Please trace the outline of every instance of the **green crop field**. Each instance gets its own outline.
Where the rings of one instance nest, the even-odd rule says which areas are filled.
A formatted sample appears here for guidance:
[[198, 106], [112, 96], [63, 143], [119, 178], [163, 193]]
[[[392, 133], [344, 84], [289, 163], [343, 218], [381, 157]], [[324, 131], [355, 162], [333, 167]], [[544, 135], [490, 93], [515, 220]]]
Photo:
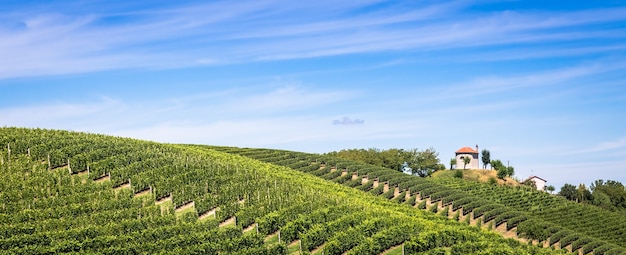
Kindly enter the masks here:
[[[622, 213], [608, 211], [593, 206], [577, 203], [523, 186], [501, 186], [452, 178], [424, 178], [406, 175], [397, 171], [348, 160], [320, 155], [278, 150], [223, 147], [212, 147], [219, 150], [246, 156], [278, 165], [282, 165], [381, 196], [394, 201], [437, 211], [425, 205], [437, 203], [440, 208], [445, 208], [447, 216], [453, 218], [457, 209], [462, 215], [471, 215], [471, 223], [493, 228], [503, 226], [500, 232], [506, 236], [513, 236], [544, 247], [564, 248], [569, 251], [578, 251], [584, 254], [590, 253], [599, 254], [621, 254], [625, 252], [626, 244], [626, 218]], [[387, 183], [389, 190], [385, 192], [381, 186], [373, 189], [372, 180]], [[420, 206], [415, 202], [419, 200], [424, 200]]]
[[[0, 253], [8, 254], [310, 254], [561, 254], [571, 250], [596, 254], [624, 254], [624, 219], [611, 213], [569, 203], [561, 199], [520, 188], [503, 188], [456, 180], [437, 180], [408, 176], [392, 170], [311, 154], [273, 150], [164, 144], [109, 136], [63, 131], [0, 127]], [[567, 208], [567, 212], [559, 212], [557, 208]], [[593, 226], [604, 227], [601, 232]]]

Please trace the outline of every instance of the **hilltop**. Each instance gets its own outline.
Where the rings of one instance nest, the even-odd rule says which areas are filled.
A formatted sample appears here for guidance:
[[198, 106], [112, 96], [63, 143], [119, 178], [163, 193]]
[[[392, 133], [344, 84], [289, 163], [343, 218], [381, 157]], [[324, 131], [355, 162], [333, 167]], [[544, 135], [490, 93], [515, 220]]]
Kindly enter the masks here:
[[[497, 177], [497, 171], [493, 170], [477, 169], [467, 169], [463, 171], [463, 180], [474, 181], [484, 183], [489, 183], [495, 180], [498, 185], [514, 186], [518, 186], [521, 184], [513, 178], [507, 177], [501, 179]], [[442, 170], [436, 171], [431, 175], [434, 178], [455, 178], [455, 170]]]

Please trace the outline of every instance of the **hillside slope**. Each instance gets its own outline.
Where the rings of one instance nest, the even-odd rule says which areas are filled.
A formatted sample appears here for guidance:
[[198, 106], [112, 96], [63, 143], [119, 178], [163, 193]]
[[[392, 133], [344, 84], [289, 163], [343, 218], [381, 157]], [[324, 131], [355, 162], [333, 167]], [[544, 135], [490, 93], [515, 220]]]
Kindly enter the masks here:
[[3, 176], [0, 182], [0, 253], [17, 254], [46, 254], [69, 253], [106, 254], [132, 253], [137, 254], [291, 254], [307, 253], [342, 254], [379, 254], [392, 247], [402, 247], [407, 254], [553, 254], [559, 252], [528, 245], [424, 211], [414, 209], [291, 169], [195, 146], [173, 145], [73, 132], [15, 128], [0, 128], [0, 144], [7, 145], [0, 152], [0, 171]]
[[[516, 181], [512, 178], [506, 177], [503, 179], [497, 177], [497, 171], [493, 170], [473, 169], [462, 170], [464, 180], [481, 182], [484, 183], [488, 183], [493, 179], [499, 185], [517, 186], [522, 185]], [[432, 178], [455, 178], [454, 175], [456, 171], [443, 170], [441, 171], [437, 171], [432, 174]]]
[[[578, 250], [583, 253], [594, 252], [594, 254], [621, 254], [626, 252], [626, 221], [621, 214], [603, 210], [599, 208], [576, 203], [522, 186], [512, 187], [492, 185], [453, 178], [422, 178], [403, 174], [399, 172], [358, 162], [314, 154], [277, 150], [223, 147], [212, 147], [216, 149], [246, 156], [279, 165], [283, 165], [352, 187], [395, 199], [394, 195], [372, 188], [370, 180], [387, 183], [389, 187], [410, 197], [417, 197], [451, 206], [453, 210], [462, 209], [463, 214], [471, 214], [471, 218], [484, 222], [493, 221], [494, 226], [505, 225], [507, 230], [514, 230], [519, 237], [532, 239], [536, 242], [542, 242], [542, 246], [564, 247], [569, 250]], [[333, 169], [341, 170], [333, 173]]]

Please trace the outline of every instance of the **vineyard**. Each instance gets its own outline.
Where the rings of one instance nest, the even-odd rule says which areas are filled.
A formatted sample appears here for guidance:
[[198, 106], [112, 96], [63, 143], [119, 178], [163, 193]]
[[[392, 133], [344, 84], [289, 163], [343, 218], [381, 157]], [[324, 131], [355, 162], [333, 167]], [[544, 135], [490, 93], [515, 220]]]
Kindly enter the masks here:
[[625, 252], [626, 242], [626, 220], [622, 214], [608, 211], [592, 206], [577, 203], [523, 186], [513, 187], [492, 185], [452, 178], [438, 179], [409, 176], [393, 170], [338, 158], [295, 152], [265, 149], [254, 149], [223, 147], [211, 147], [214, 149], [246, 156], [274, 164], [285, 166], [364, 191], [401, 203], [446, 215], [461, 221], [464, 216], [468, 216], [473, 224], [500, 231], [504, 235], [515, 235], [520, 239], [544, 247], [564, 248], [569, 251], [577, 251], [583, 254], [621, 254]]
[[[602, 223], [595, 217], [579, 223], [554, 218], [544, 210], [519, 210], [527, 207], [523, 200], [506, 202], [516, 196], [536, 196], [522, 189], [518, 195], [453, 181], [441, 182], [407, 176], [391, 170], [309, 154], [271, 150], [163, 144], [94, 134], [37, 129], [0, 128], [0, 170], [3, 176], [0, 182], [0, 254], [49, 254], [66, 253], [89, 254], [423, 254], [562, 254], [568, 249], [541, 248], [531, 244], [533, 239], [584, 253], [603, 254], [624, 254], [623, 228], [624, 220], [601, 211], [581, 210], [568, 217], [573, 220], [591, 213], [609, 222]], [[517, 231], [522, 238], [505, 238], [476, 224]], [[593, 231], [593, 224], [608, 224], [604, 231]], [[499, 199], [479, 199], [483, 194], [497, 194]], [[558, 200], [554, 207], [573, 206]]]

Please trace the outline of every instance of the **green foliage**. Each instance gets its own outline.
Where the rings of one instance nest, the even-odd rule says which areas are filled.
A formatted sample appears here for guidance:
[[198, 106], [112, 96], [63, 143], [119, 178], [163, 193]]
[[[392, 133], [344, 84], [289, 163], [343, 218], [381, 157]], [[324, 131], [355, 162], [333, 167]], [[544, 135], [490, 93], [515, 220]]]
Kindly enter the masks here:
[[411, 196], [407, 201], [404, 202], [407, 204], [412, 207], [416, 205], [416, 203], [417, 195], [413, 195], [415, 196]]
[[418, 209], [425, 210], [426, 208], [426, 200], [422, 200], [417, 206]]
[[457, 211], [454, 215], [453, 219], [458, 222], [460, 219], [460, 211]]
[[410, 150], [398, 149], [394, 148], [386, 150], [382, 150], [374, 148], [368, 149], [350, 149], [327, 153], [327, 155], [363, 162], [373, 165], [380, 166], [400, 171], [402, 171], [405, 162], [409, 162], [414, 155], [412, 155]]
[[444, 207], [444, 209], [442, 209], [439, 213], [439, 215], [446, 217], [448, 217], [449, 212], [450, 208], [450, 206], [446, 206], [448, 207]]
[[495, 169], [497, 171], [505, 168], [505, 166], [502, 162], [502, 161], [498, 159], [493, 159], [495, 160], [491, 160], [490, 163], [493, 169]]
[[372, 148], [368, 149], [354, 149], [342, 150], [338, 152], [330, 152], [325, 155], [358, 161], [377, 166], [385, 167], [399, 171], [403, 171], [405, 167], [412, 169], [412, 172], [423, 177], [430, 175], [432, 172], [445, 169], [444, 165], [440, 164], [439, 155], [432, 147], [425, 150], [411, 149], [407, 150], [394, 148], [386, 150]]
[[198, 218], [198, 217], [195, 211], [188, 211], [190, 212], [185, 212], [185, 213], [181, 215], [179, 219], [185, 222], [190, 223], [195, 222]]
[[375, 195], [379, 195], [383, 194], [384, 189], [384, 185], [383, 184], [379, 184], [381, 185], [377, 185], [379, 186], [375, 188], [370, 190], [371, 191], [367, 191], [371, 194]]
[[497, 177], [501, 179], [503, 179], [506, 177], [510, 177], [514, 175], [514, 167], [512, 166], [504, 166], [502, 162], [499, 160], [495, 160], [491, 161], [491, 163], [492, 167], [497, 171]]
[[471, 158], [469, 157], [463, 157], [464, 169], [466, 169], [466, 165], [470, 163], [471, 162]]
[[[577, 187], [570, 184], [565, 184], [557, 194], [567, 199], [581, 203], [591, 204], [607, 210], [626, 212], [626, 191], [620, 182], [610, 180], [606, 182], [602, 180], [597, 180], [590, 184], [590, 192], [583, 183]], [[553, 189], [553, 187], [547, 187], [546, 190]]]
[[395, 192], [393, 188], [391, 188], [386, 192], [381, 195], [381, 196], [387, 199], [389, 199], [393, 198], [394, 194], [394, 192]]
[[[524, 253], [528, 247], [514, 247], [499, 236], [474, 231], [469, 228], [411, 208], [370, 196], [348, 186], [365, 187], [348, 179], [342, 185], [279, 166], [265, 163], [245, 157], [228, 154], [200, 146], [162, 144], [88, 134], [54, 131], [4, 128], [0, 134], [0, 143], [10, 143], [14, 151], [10, 162], [0, 164], [4, 176], [0, 182], [0, 248], [7, 254], [64, 253], [105, 254], [287, 254], [286, 242], [300, 239], [305, 253], [324, 243], [327, 254], [379, 254], [393, 246], [407, 242], [425, 253], [445, 252], [458, 245], [468, 243], [502, 243], [501, 247]], [[402, 174], [363, 168], [356, 169], [351, 162], [323, 160], [329, 167], [320, 169], [320, 162], [294, 153], [270, 153], [254, 155], [325, 178], [337, 180], [340, 175], [329, 170], [331, 165], [358, 171], [389, 182], [403, 190], [423, 191], [435, 199], [458, 198], [458, 193], [432, 186], [428, 192], [420, 186], [431, 181]], [[80, 172], [82, 167], [90, 166], [90, 175], [70, 175], [67, 168], [59, 170], [69, 160], [72, 164], [71, 172]], [[281, 243], [264, 243], [265, 236], [281, 230]], [[198, 221], [198, 215], [219, 207], [214, 217]], [[175, 213], [173, 208], [194, 201], [195, 206]], [[219, 223], [234, 216], [238, 224], [218, 227]], [[259, 235], [253, 230], [244, 234], [242, 229], [258, 223]], [[131, 187], [118, 190], [111, 189], [131, 179]], [[134, 193], [149, 188], [153, 193], [135, 198]], [[170, 197], [171, 201], [155, 205], [154, 198]], [[111, 181], [97, 182], [93, 180], [106, 174]], [[50, 163], [52, 170], [48, 170], [47, 153], [54, 155]], [[395, 202], [405, 202], [403, 192]], [[415, 203], [415, 196], [405, 203]], [[250, 156], [257, 151], [245, 150]], [[30, 147], [31, 156], [24, 156]]]
[[433, 213], [437, 213], [438, 211], [438, 206], [436, 204], [432, 204], [430, 208], [428, 208], [428, 212], [429, 211]]
[[594, 181], [590, 187], [592, 192], [593, 198], [593, 204], [609, 210], [621, 210], [626, 209], [626, 190], [624, 186], [621, 182], [610, 180], [604, 182], [602, 179]]
[[578, 193], [576, 188], [574, 185], [568, 184], [567, 183], [562, 186], [558, 194], [558, 195], [563, 197], [569, 200], [574, 200], [578, 197], [577, 196]]
[[512, 177], [515, 173], [514, 168], [513, 166], [509, 166], [505, 169], [507, 169], [506, 174], [507, 177]]
[[[548, 231], [547, 224], [543, 222], [536, 220], [527, 220], [518, 224], [517, 228], [517, 232], [518, 236], [541, 241], [545, 240], [549, 237], [550, 233]], [[552, 241], [552, 236], [550, 240]]]
[[[276, 248], [264, 247], [263, 236], [252, 233], [242, 234], [242, 228], [255, 222], [260, 223], [262, 232], [292, 229], [289, 238], [313, 238], [316, 225], [325, 229], [323, 243], [334, 243], [337, 252], [346, 251], [345, 243], [354, 249], [363, 246], [376, 255], [392, 245], [411, 240], [393, 237], [390, 224], [366, 223], [368, 219], [394, 217], [393, 222], [407, 222], [420, 227], [419, 233], [435, 230], [453, 229], [467, 231], [473, 230], [407, 207], [386, 202], [334, 183], [322, 181], [277, 165], [284, 165], [325, 178], [337, 177], [337, 173], [329, 174], [332, 165], [369, 176], [371, 180], [377, 177], [395, 186], [429, 195], [433, 198], [459, 205], [470, 205], [463, 199], [476, 203], [466, 208], [478, 208], [483, 205], [498, 203], [519, 210], [541, 222], [583, 222], [571, 215], [586, 215], [592, 211], [596, 217], [585, 217], [591, 224], [570, 224], [572, 229], [593, 237], [600, 236], [609, 240], [621, 240], [615, 229], [623, 229], [615, 214], [574, 206], [566, 201], [526, 189], [500, 187], [468, 182], [458, 179], [439, 180], [412, 177], [395, 171], [314, 155], [277, 151], [231, 148], [227, 150], [243, 152], [248, 156], [274, 162], [270, 165], [246, 158], [219, 153], [209, 147], [166, 145], [92, 135], [76, 136], [72, 133], [51, 137], [44, 134], [40, 140], [18, 135], [1, 133], [0, 142], [15, 143], [15, 151], [25, 151], [29, 147], [19, 143], [41, 144], [30, 149], [34, 159], [17, 155], [10, 160], [14, 166], [1, 165], [6, 181], [2, 181], [0, 216], [0, 244], [10, 252], [32, 251], [32, 244], [48, 247], [49, 251], [81, 249], [81, 253], [160, 253], [164, 250], [174, 253], [267, 254], [284, 253], [284, 243]], [[453, 232], [454, 243], [439, 242], [438, 246], [427, 248], [424, 252], [458, 252], [462, 254], [491, 254], [500, 252], [512, 254], [541, 254], [532, 247], [515, 245], [491, 234], [472, 232], [476, 240], [462, 241], [461, 232]], [[132, 197], [132, 193], [151, 186], [154, 191], [153, 197], [164, 197], [172, 193], [174, 206], [193, 200], [199, 213], [219, 207], [217, 220], [192, 221], [176, 220], [171, 209], [161, 211], [160, 207]], [[49, 171], [46, 165], [37, 161], [46, 157], [48, 150], [62, 159], [52, 159], [51, 165], [61, 166], [70, 158], [78, 166], [89, 163], [92, 175], [81, 185], [79, 176], [70, 176], [67, 171]], [[217, 223], [234, 215], [239, 219], [236, 227], [218, 228]], [[132, 179], [133, 188], [112, 192], [111, 187], [122, 183]], [[112, 181], [96, 185], [92, 180], [110, 171]], [[341, 205], [341, 217], [331, 213], [311, 213]], [[345, 233], [358, 230], [360, 239], [353, 242]], [[549, 235], [553, 226], [562, 229], [565, 224], [558, 225], [541, 225]], [[584, 225], [602, 229], [596, 233], [585, 230]], [[324, 162], [328, 167], [320, 171], [319, 162]], [[615, 252], [620, 252], [620, 247], [610, 247]], [[503, 213], [496, 217], [506, 218], [507, 214]], [[42, 168], [30, 171], [35, 165]]]
[[455, 170], [454, 177], [457, 178], [462, 179], [464, 174], [463, 170], [462, 170], [458, 169], [460, 170]]
[[481, 159], [483, 164], [483, 168], [486, 169], [486, 166], [491, 163], [490, 155], [490, 151], [486, 149], [483, 149], [481, 152]]

